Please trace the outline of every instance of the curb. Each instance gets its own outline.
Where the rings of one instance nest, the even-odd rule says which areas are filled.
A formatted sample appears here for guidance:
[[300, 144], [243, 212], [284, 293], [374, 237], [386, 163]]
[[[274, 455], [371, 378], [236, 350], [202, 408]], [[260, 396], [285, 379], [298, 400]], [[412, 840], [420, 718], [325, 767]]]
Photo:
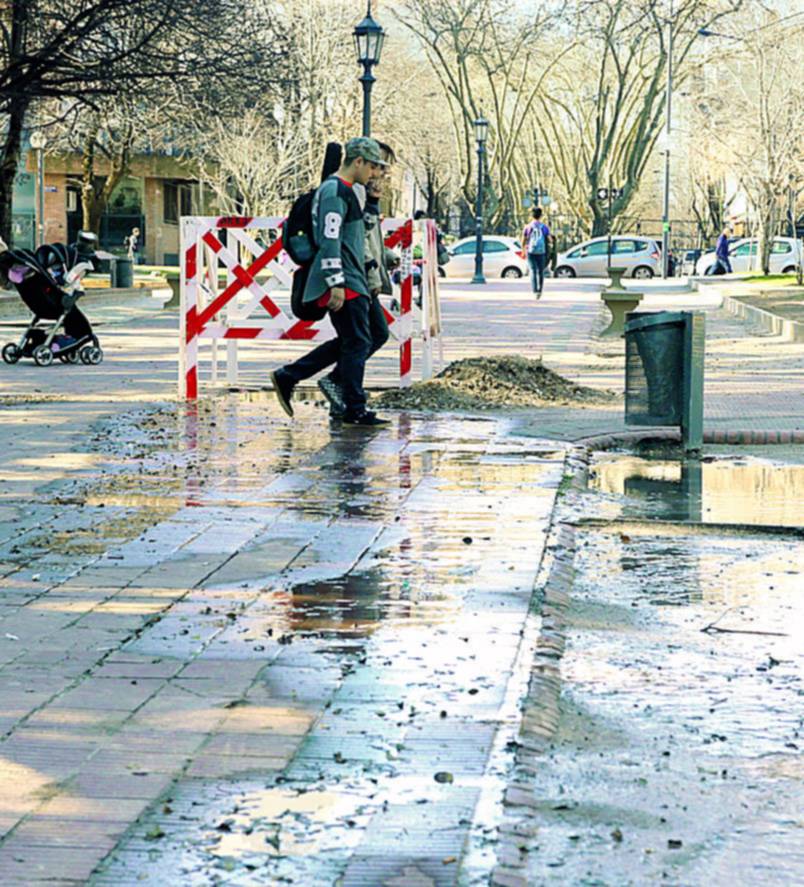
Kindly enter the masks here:
[[783, 318], [764, 309], [742, 302], [736, 297], [723, 295], [723, 309], [732, 315], [756, 325], [768, 333], [782, 337], [785, 341], [793, 343], [804, 343], [804, 323]]
[[[804, 429], [786, 430], [766, 430], [751, 429], [747, 430], [710, 430], [704, 432], [703, 443], [708, 444], [765, 445], [804, 444]], [[571, 442], [576, 446], [592, 450], [605, 450], [624, 445], [631, 445], [647, 441], [658, 441], [672, 443], [681, 443], [681, 432], [677, 429], [657, 429], [650, 431], [616, 432], [577, 439]]]
[[504, 820], [500, 827], [500, 837], [497, 848], [497, 864], [491, 874], [490, 883], [496, 887], [528, 887], [527, 860], [532, 840], [536, 835], [536, 829], [529, 820], [527, 811], [539, 805], [533, 789], [533, 777], [543, 766], [543, 757], [558, 728], [561, 687], [560, 665], [566, 645], [566, 614], [570, 604], [570, 592], [574, 580], [575, 528], [561, 523], [552, 546], [557, 552], [544, 589], [542, 603], [542, 624], [534, 655], [527, 693], [522, 705], [522, 715], [511, 779], [504, 793]]
[[[574, 563], [576, 552], [576, 526], [562, 519], [560, 512], [562, 503], [559, 497], [551, 521], [557, 528], [555, 540], [549, 547], [556, 552], [544, 589], [541, 602], [542, 623], [533, 657], [527, 693], [521, 704], [522, 714], [513, 765], [504, 796], [504, 817], [499, 829], [496, 865], [491, 873], [490, 884], [494, 887], [529, 887], [527, 861], [539, 830], [532, 821], [529, 811], [538, 808], [539, 800], [534, 789], [534, 778], [545, 765], [544, 758], [559, 726], [561, 686], [560, 666], [566, 645], [568, 612], [574, 580]], [[587, 490], [590, 459], [592, 452], [650, 440], [680, 443], [680, 431], [676, 429], [659, 429], [652, 431], [623, 432], [592, 436], [574, 441], [566, 456], [565, 473], [571, 475], [569, 490], [577, 494]], [[705, 443], [760, 444], [804, 443], [804, 431], [715, 431], [704, 434]]]

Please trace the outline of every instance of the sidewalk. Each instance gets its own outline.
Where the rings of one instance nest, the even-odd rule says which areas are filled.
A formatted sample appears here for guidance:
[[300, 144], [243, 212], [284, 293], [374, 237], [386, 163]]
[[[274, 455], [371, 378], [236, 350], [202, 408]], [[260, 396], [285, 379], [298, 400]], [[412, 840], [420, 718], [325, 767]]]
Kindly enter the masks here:
[[[176, 318], [140, 309], [99, 309], [93, 317], [107, 357], [101, 368], [2, 367], [4, 384], [0, 489], [0, 667], [2, 801], [0, 859], [7, 883], [112, 883], [226, 882], [329, 884], [481, 883], [493, 866], [493, 839], [540, 618], [532, 611], [555, 494], [563, 480], [566, 441], [622, 427], [622, 407], [577, 412], [558, 407], [507, 416], [459, 417], [397, 416], [391, 428], [372, 434], [329, 427], [319, 405], [301, 403], [291, 424], [269, 394], [228, 395], [189, 406], [174, 404]], [[582, 383], [622, 390], [622, 358], [592, 337], [604, 323], [593, 287], [552, 282], [555, 289], [535, 304], [522, 284], [443, 288], [447, 360], [482, 354], [543, 354], [546, 365]], [[721, 427], [800, 428], [804, 347], [745, 336], [746, 328], [708, 304], [707, 421]], [[267, 376], [266, 348], [243, 348], [245, 379], [258, 383]], [[372, 385], [393, 379], [395, 352], [388, 347], [371, 372]], [[277, 364], [306, 346], [284, 342], [271, 352]], [[689, 307], [691, 297], [673, 296], [672, 307]]]

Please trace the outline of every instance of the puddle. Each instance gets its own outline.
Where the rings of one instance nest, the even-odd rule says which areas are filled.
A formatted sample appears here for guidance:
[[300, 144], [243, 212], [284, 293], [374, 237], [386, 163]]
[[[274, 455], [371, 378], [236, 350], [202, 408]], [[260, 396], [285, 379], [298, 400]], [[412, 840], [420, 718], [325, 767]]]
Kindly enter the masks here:
[[590, 488], [617, 498], [617, 508], [622, 518], [644, 518], [711, 523], [804, 527], [804, 465], [777, 464], [767, 459], [724, 457], [710, 461], [672, 460], [662, 457], [642, 457], [611, 454], [597, 454], [590, 478]]
[[[110, 548], [100, 564], [130, 571], [138, 588], [176, 592], [173, 604], [124, 645], [125, 655], [192, 660], [187, 679], [178, 679], [189, 718], [207, 715], [217, 676], [256, 666], [245, 696], [220, 709], [222, 724], [165, 803], [155, 805], [114, 853], [96, 883], [331, 884], [343, 876], [345, 884], [455, 883], [462, 865], [466, 884], [482, 883], [489, 869], [488, 843], [500, 802], [519, 695], [508, 690], [515, 669], [524, 685], [529, 657], [518, 660], [549, 515], [563, 472], [563, 451], [548, 443], [508, 435], [497, 421], [399, 416], [381, 432], [357, 435], [320, 423], [320, 412], [302, 408], [293, 426], [270, 412], [277, 405], [257, 395], [140, 417], [135, 446], [115, 451], [116, 464], [100, 488], [85, 487], [84, 498], [143, 511], [162, 508], [159, 522], [138, 538]], [[463, 858], [477, 818], [484, 820], [471, 854]], [[157, 706], [146, 723], [164, 725], [165, 711]]]
[[[580, 528], [562, 674], [561, 716], [558, 730], [543, 765], [533, 771], [535, 839], [525, 862], [528, 884], [625, 884], [744, 885], [801, 883], [804, 878], [802, 845], [804, 700], [804, 543], [794, 534], [761, 533], [762, 525], [800, 527], [804, 522], [804, 468], [759, 458], [725, 458], [703, 464], [608, 454], [596, 458], [592, 487], [598, 494], [585, 500], [586, 512], [619, 517], [608, 529]], [[704, 533], [684, 531], [683, 521], [754, 526], [738, 535], [714, 526]], [[680, 521], [670, 536], [655, 521]]]

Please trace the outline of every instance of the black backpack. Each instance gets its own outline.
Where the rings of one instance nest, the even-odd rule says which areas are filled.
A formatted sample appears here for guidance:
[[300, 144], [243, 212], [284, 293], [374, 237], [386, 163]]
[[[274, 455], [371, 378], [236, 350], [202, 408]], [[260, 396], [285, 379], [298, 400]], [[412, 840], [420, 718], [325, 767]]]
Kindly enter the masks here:
[[[321, 307], [315, 302], [304, 303], [303, 296], [310, 269], [316, 250], [312, 212], [312, 204], [317, 189], [313, 189], [297, 197], [282, 227], [282, 236], [284, 249], [293, 261], [299, 266], [294, 273], [291, 294], [291, 310], [294, 316], [301, 320], [314, 321], [322, 319], [327, 314], [327, 309]], [[342, 146], [335, 142], [329, 142], [326, 147], [321, 179], [322, 182], [340, 168], [342, 157]]]

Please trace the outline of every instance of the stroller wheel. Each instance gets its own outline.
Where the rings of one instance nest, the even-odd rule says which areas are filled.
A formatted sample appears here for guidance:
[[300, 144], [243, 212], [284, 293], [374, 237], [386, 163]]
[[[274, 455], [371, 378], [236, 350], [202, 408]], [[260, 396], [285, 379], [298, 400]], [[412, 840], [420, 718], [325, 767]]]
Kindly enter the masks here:
[[100, 347], [89, 345], [82, 347], [80, 354], [80, 359], [82, 363], [89, 365], [96, 365], [101, 363], [103, 359], [103, 353]]
[[49, 347], [45, 345], [39, 345], [33, 352], [33, 356], [35, 363], [39, 366], [50, 366], [53, 362], [53, 353]]
[[78, 364], [80, 359], [77, 351], [73, 350], [63, 357], [63, 359], [66, 363], [73, 364]]
[[8, 364], [14, 364], [19, 361], [22, 355], [21, 349], [15, 343], [7, 343], [2, 350], [2, 360]]

